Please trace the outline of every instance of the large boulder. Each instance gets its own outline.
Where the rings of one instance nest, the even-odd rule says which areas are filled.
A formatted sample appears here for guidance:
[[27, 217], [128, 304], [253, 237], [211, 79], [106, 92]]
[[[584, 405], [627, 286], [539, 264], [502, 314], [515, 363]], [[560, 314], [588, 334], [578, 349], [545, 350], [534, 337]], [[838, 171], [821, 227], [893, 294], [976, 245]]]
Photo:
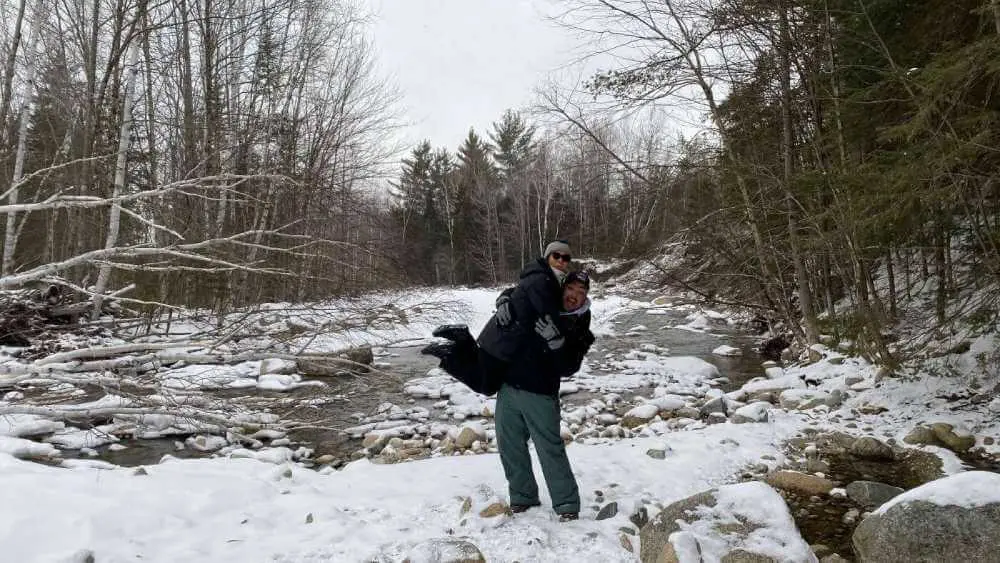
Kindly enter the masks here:
[[928, 563], [946, 561], [960, 561], [964, 563], [985, 563], [998, 561], [997, 538], [1000, 538], [1000, 474], [973, 470], [934, 481], [895, 497], [862, 521], [855, 531], [852, 540], [858, 559], [864, 563], [893, 563], [901, 561], [916, 563]]
[[799, 533], [784, 501], [776, 491], [763, 482], [747, 482], [712, 489], [674, 503], [667, 507], [642, 528], [640, 558], [643, 563], [694, 563], [704, 561], [775, 563], [817, 562], [816, 558]]

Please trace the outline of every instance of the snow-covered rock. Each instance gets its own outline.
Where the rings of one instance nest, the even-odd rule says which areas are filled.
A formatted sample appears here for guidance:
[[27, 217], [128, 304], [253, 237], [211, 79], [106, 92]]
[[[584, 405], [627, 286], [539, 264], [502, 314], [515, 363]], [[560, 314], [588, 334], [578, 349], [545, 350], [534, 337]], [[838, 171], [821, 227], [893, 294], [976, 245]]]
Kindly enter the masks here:
[[713, 354], [719, 356], [727, 357], [742, 356], [742, 351], [738, 348], [727, 345], [721, 345], [712, 351]]
[[653, 419], [658, 413], [660, 409], [657, 405], [648, 403], [633, 408], [626, 412], [622, 418], [621, 423], [624, 427], [634, 428], [646, 423]]
[[10, 414], [8, 415], [0, 416], [0, 436], [22, 437], [20, 438], [35, 436], [52, 433], [62, 430], [66, 425], [62, 422], [49, 420], [39, 416], [22, 414]]
[[984, 563], [996, 561], [996, 538], [1000, 537], [1000, 474], [980, 471], [970, 471], [936, 480], [897, 496], [884, 504], [859, 524], [852, 538], [856, 553], [862, 561], [961, 561], [965, 563]]
[[22, 438], [4, 436], [0, 436], [0, 454], [6, 454], [17, 458], [28, 459], [33, 459], [57, 457], [60, 455], [60, 451], [50, 444], [36, 442]]
[[812, 409], [821, 405], [828, 405], [832, 402], [830, 393], [814, 389], [805, 389], [797, 388], [782, 391], [779, 396], [779, 403], [781, 407], [790, 410], [807, 410]]
[[739, 408], [734, 411], [730, 418], [731, 421], [736, 424], [747, 423], [756, 423], [767, 422], [770, 410], [772, 406], [769, 402], [758, 401]]
[[641, 531], [641, 548], [640, 557], [642, 561], [676, 561], [680, 563], [703, 561], [720, 561], [742, 556], [743, 560], [770, 558], [789, 563], [814, 563], [818, 560], [798, 531], [786, 504], [780, 495], [766, 484], [759, 482], [747, 482], [713, 489], [671, 504], [651, 520]]
[[190, 437], [185, 440], [185, 445], [189, 448], [203, 452], [209, 452], [218, 450], [228, 445], [228, 441], [224, 437], [211, 435], [199, 435]]
[[297, 368], [296, 362], [291, 360], [276, 358], [267, 359], [261, 360], [258, 373], [261, 376], [268, 374], [291, 374], [296, 372]]
[[805, 388], [805, 383], [797, 375], [791, 374], [776, 379], [756, 378], [752, 379], [741, 387], [750, 396], [766, 392], [779, 393], [788, 389]]
[[454, 538], [434, 538], [419, 543], [411, 548], [403, 560], [413, 563], [437, 563], [442, 562], [485, 563], [486, 559], [476, 545], [466, 539]]

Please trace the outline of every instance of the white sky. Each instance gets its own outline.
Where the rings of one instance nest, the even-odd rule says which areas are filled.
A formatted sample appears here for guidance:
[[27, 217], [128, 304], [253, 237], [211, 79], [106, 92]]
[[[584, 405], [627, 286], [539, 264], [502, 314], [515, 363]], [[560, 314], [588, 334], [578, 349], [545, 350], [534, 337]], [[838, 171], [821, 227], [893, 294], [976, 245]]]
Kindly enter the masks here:
[[406, 119], [411, 124], [404, 137], [408, 147], [426, 138], [435, 145], [456, 149], [472, 126], [483, 137], [507, 108], [517, 109], [530, 104], [534, 98], [533, 89], [570, 60], [577, 39], [544, 18], [545, 0], [370, 0], [376, 15], [374, 35], [381, 68], [401, 87]]

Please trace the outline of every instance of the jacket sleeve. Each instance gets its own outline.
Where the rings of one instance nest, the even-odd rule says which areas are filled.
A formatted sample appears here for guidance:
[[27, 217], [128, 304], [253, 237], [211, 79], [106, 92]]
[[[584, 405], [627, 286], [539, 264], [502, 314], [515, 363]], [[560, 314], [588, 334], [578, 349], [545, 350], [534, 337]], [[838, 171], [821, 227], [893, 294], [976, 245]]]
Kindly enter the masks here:
[[566, 338], [566, 344], [559, 350], [551, 352], [552, 368], [554, 372], [560, 379], [571, 376], [579, 370], [585, 357], [594, 341], [594, 336], [589, 329], [590, 323], [590, 314], [588, 311], [574, 326], [563, 328]]
[[495, 303], [499, 304], [503, 298], [509, 299], [513, 293], [516, 287], [510, 287], [505, 289], [499, 294]]
[[525, 280], [519, 287], [522, 291], [524, 300], [531, 314], [524, 321], [533, 331], [533, 324], [539, 318], [549, 314], [555, 320], [560, 312], [561, 300], [559, 295], [554, 293], [553, 285], [547, 276], [535, 275]]

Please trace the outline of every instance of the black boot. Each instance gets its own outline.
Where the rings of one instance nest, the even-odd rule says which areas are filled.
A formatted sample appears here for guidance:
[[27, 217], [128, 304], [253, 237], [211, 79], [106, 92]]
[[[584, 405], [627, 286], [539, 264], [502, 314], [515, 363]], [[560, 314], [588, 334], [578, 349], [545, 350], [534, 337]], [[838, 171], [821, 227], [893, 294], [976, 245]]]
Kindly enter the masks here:
[[433, 336], [447, 339], [457, 343], [470, 342], [474, 340], [466, 324], [453, 324], [451, 325], [442, 325], [436, 328], [432, 333]]
[[452, 343], [433, 343], [428, 345], [421, 350], [421, 354], [433, 356], [443, 360], [444, 358], [453, 354], [456, 346]]

